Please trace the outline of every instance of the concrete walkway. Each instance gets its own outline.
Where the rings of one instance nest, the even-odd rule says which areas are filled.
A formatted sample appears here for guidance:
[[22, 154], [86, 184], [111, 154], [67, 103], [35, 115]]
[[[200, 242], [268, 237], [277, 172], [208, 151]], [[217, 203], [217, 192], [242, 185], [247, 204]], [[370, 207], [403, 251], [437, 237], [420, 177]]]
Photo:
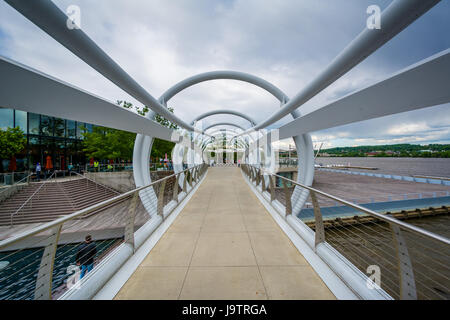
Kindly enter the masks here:
[[161, 239], [118, 293], [114, 299], [335, 299], [334, 296], [275, 222], [244, 181], [239, 168], [233, 167], [209, 168], [208, 175], [192, 198]]

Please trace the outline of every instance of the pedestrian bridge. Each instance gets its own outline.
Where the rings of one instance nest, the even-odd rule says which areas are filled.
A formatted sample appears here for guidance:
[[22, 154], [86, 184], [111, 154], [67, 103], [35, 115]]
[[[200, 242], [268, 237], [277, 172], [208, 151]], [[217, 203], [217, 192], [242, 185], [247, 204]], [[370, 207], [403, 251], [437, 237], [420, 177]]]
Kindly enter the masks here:
[[[266, 80], [243, 72], [218, 70], [194, 75], [173, 85], [157, 99], [144, 89], [82, 30], [67, 28], [68, 18], [52, 1], [28, 1], [6, 0], [9, 5], [110, 81], [151, 110], [145, 117], [11, 59], [0, 56], [0, 105], [24, 111], [88, 123], [136, 133], [133, 155], [133, 174], [135, 189], [43, 224], [29, 225], [0, 242], [0, 299], [114, 299], [140, 298], [207, 299], [215, 298], [246, 299], [450, 299], [449, 236], [433, 233], [385, 214], [381, 214], [311, 187], [314, 177], [314, 151], [310, 133], [356, 122], [442, 104], [450, 102], [450, 49], [446, 49], [359, 90], [303, 114], [302, 106], [352, 69], [437, 4], [438, 0], [395, 0], [381, 12], [383, 31], [366, 28], [317, 76], [290, 98], [282, 90]], [[168, 101], [183, 90], [199, 83], [219, 79], [230, 79], [249, 83], [266, 91], [278, 100], [273, 113], [261, 122], [237, 110], [210, 110], [188, 122], [167, 110]], [[149, 166], [151, 148], [155, 138], [176, 143], [172, 154], [174, 174], [152, 182]], [[288, 138], [294, 141], [299, 163], [296, 181], [274, 174], [277, 164], [275, 142]], [[99, 250], [93, 270], [80, 280], [73, 262], [77, 245], [88, 233], [92, 235]], [[323, 221], [320, 199], [337, 202], [361, 212], [354, 219]], [[243, 127], [235, 122], [221, 122], [202, 127], [199, 121], [218, 113], [240, 117], [250, 123], [250, 127]], [[214, 155], [223, 160], [223, 151], [229, 155], [226, 162], [234, 162], [234, 154], [239, 158], [240, 167], [207, 167]], [[309, 227], [302, 220], [300, 213], [307, 200], [314, 206], [314, 224]], [[166, 127], [154, 121], [157, 115], [177, 125], [177, 129]], [[290, 113], [293, 119], [275, 129], [268, 130]], [[235, 127], [224, 132], [211, 129], [220, 126]], [[32, 205], [36, 192], [23, 203]], [[4, 191], [9, 195], [19, 188]], [[9, 220], [19, 219], [20, 213]]]
[[[184, 170], [47, 223], [33, 226], [0, 242], [0, 261], [2, 265], [2, 284], [0, 291], [1, 299], [319, 299], [449, 299], [449, 239], [384, 214], [379, 213], [251, 165], [211, 167], [201, 164]], [[87, 234], [92, 234], [98, 252], [93, 270], [81, 279], [79, 269], [74, 266], [77, 246]], [[353, 220], [325, 220], [321, 213], [320, 198], [335, 201], [359, 211]], [[297, 188], [308, 190], [314, 209], [314, 225], [304, 223], [301, 216], [293, 214], [292, 202]]]
[[196, 192], [152, 250], [139, 265], [136, 270], [116, 295], [114, 299], [301, 299], [334, 299], [334, 296], [314, 270], [277, 224], [252, 191], [238, 167], [214, 167], [209, 169], [206, 177]]

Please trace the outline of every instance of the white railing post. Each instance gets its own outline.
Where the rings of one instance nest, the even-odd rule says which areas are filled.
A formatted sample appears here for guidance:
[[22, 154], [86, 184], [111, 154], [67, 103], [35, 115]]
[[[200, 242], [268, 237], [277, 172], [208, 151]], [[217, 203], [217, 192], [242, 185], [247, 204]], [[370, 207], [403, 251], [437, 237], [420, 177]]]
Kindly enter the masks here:
[[312, 201], [315, 220], [315, 250], [317, 247], [319, 243], [325, 242], [325, 235], [323, 222], [323, 218], [321, 213], [319, 204], [315, 192], [311, 191], [310, 190], [310, 194]]
[[289, 194], [289, 190], [287, 184], [288, 183], [284, 180], [282, 180], [283, 185], [284, 189], [285, 196], [285, 200], [286, 216], [292, 214], [292, 208], [291, 199]]
[[161, 187], [160, 185], [159, 193], [157, 201], [157, 214], [161, 216], [163, 219], [164, 221], [164, 216], [163, 212], [164, 206], [164, 195], [165, 187], [167, 179], [165, 179], [161, 181]]
[[52, 300], [52, 284], [54, 261], [62, 226], [60, 223], [51, 230], [52, 234], [48, 239], [42, 256], [36, 282], [34, 298], [36, 300]]
[[174, 184], [173, 196], [173, 200], [177, 202], [178, 204], [178, 196], [179, 180], [180, 174], [177, 174], [176, 177]]
[[392, 232], [394, 243], [396, 247], [396, 251], [398, 266], [400, 282], [399, 286], [400, 288], [400, 299], [405, 300], [417, 300], [417, 296], [415, 283], [414, 274], [412, 266], [405, 239], [403, 237], [399, 227], [390, 223], [390, 227]]
[[127, 222], [125, 226], [124, 235], [124, 242], [132, 246], [134, 252], [135, 247], [134, 234], [134, 227], [136, 211], [137, 201], [139, 192], [135, 192], [132, 197], [131, 200], [128, 210]]

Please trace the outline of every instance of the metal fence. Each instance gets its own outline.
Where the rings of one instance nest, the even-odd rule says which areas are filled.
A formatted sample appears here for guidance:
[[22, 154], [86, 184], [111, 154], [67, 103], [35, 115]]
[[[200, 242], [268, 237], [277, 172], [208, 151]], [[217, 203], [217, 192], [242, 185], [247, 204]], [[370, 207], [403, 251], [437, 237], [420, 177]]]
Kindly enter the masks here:
[[[310, 225], [314, 233], [313, 249], [317, 251], [320, 246], [329, 245], [364, 274], [376, 273], [380, 275], [379, 283], [371, 278], [374, 287], [379, 286], [394, 299], [450, 299], [450, 247], [449, 232], [444, 229], [445, 234], [439, 235], [399, 220], [389, 215], [381, 214], [289, 179], [250, 165], [241, 165], [242, 170], [259, 192], [264, 195], [284, 218], [293, 217], [300, 223], [305, 226], [292, 210], [291, 196], [293, 188], [287, 188], [288, 183], [308, 190], [314, 207], [314, 224]], [[343, 219], [323, 220], [319, 200], [337, 202], [343, 205], [359, 210], [362, 214], [351, 219]], [[275, 193], [275, 178], [282, 179], [284, 186], [284, 193]]]
[[22, 180], [30, 175], [30, 171], [24, 171], [22, 172], [21, 172], [0, 173], [0, 187], [3, 186], [9, 186], [13, 185]]
[[5, 187], [0, 188], [0, 203], [7, 199], [26, 186], [29, 185], [31, 176], [32, 174], [27, 173], [29, 174], [25, 175], [19, 180], [14, 181], [12, 184], [4, 186]]
[[[450, 191], [428, 191], [412, 193], [389, 194], [383, 195], [372, 196], [344, 199], [355, 204], [366, 204], [382, 202], [402, 201], [407, 200], [416, 200], [433, 198], [448, 197], [450, 196]], [[322, 207], [335, 206], [345, 206], [341, 203], [327, 198], [322, 198], [318, 200]], [[308, 207], [314, 207], [311, 201], [305, 205]]]
[[[130, 172], [133, 171], [133, 163], [114, 163], [112, 164], [100, 164], [96, 167], [87, 163], [84, 167], [84, 172], [121, 172], [126, 171]], [[172, 163], [150, 163], [149, 165], [150, 171], [173, 170]]]
[[338, 169], [322, 168], [315, 168], [320, 171], [333, 172], [351, 175], [359, 175], [371, 177], [390, 179], [412, 182], [417, 182], [424, 183], [441, 185], [450, 186], [450, 181], [444, 177], [437, 177], [415, 176], [403, 176], [391, 174], [374, 173], [368, 172], [354, 171]]
[[[207, 170], [207, 165], [202, 164], [165, 177], [146, 186], [135, 189], [53, 221], [36, 227], [0, 242], [0, 299], [55, 299], [65, 294], [75, 286], [85, 286], [90, 272], [80, 280], [80, 270], [76, 263], [82, 260], [79, 249], [80, 244], [88, 234], [92, 236], [96, 249], [94, 270], [104, 264], [111, 264], [111, 256], [125, 247], [130, 248], [128, 256], [122, 256], [121, 263], [115, 265], [115, 269], [108, 274], [113, 274], [144, 241], [140, 238], [136, 238], [136, 234], [150, 224], [152, 233], [193, 189]], [[93, 281], [96, 290], [100, 289], [108, 279], [103, 276], [102, 281]]]

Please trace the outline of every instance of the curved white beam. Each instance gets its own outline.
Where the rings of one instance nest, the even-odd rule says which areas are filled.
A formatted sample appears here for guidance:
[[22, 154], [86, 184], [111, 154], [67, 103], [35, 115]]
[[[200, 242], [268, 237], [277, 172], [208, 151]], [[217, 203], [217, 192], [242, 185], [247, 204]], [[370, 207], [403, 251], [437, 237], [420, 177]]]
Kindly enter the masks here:
[[62, 81], [14, 61], [0, 56], [0, 106], [78, 121], [147, 135], [151, 135], [169, 141], [179, 142], [179, 134], [175, 131], [162, 126], [155, 122], [99, 97], [82, 90]]
[[194, 123], [200, 120], [210, 116], [222, 114], [228, 114], [240, 117], [249, 121], [252, 125], [256, 124], [255, 120], [250, 117], [247, 115], [240, 112], [234, 110], [224, 109], [221, 109], [217, 110], [213, 110], [202, 114], [196, 117], [191, 121], [191, 125], [194, 125]]
[[418, 109], [450, 102], [450, 48], [433, 56], [419, 62], [385, 79], [358, 91], [350, 94], [312, 112], [294, 120], [284, 125], [279, 128], [279, 140], [304, 133], [321, 130], [360, 121]]
[[233, 123], [225, 122], [220, 122], [218, 123], [212, 124], [208, 126], [204, 129], [202, 130], [205, 132], [210, 129], [214, 127], [221, 126], [232, 126], [238, 128], [242, 130], [245, 130], [245, 128], [239, 125]]
[[[165, 104], [175, 95], [185, 89], [200, 82], [219, 79], [228, 79], [242, 81], [256, 85], [270, 93], [280, 101], [281, 105], [285, 104], [290, 99], [281, 90], [269, 82], [261, 78], [245, 73], [234, 71], [214, 71], [196, 75], [179, 82], [166, 91], [160, 98], [160, 101]], [[308, 185], [312, 184], [314, 173], [314, 154], [311, 136], [307, 133], [293, 137], [299, 157], [298, 178], [298, 182]], [[304, 189], [296, 188], [293, 194], [293, 209], [302, 207], [310, 191]], [[290, 114], [295, 118], [300, 116], [299, 111], [293, 110]], [[259, 162], [259, 152], [257, 152], [257, 158], [256, 162]]]
[[262, 129], [274, 123], [299, 107], [327, 87], [362, 61], [387, 42], [422, 15], [439, 2], [441, 0], [394, 0], [381, 14], [381, 18], [382, 24], [381, 29], [370, 29], [366, 28], [335, 58], [325, 70], [280, 109], [274, 113], [268, 118], [246, 131]]
[[287, 96], [278, 88], [269, 82], [263, 79], [253, 75], [246, 73], [236, 71], [224, 70], [217, 70], [219, 71], [214, 71], [198, 74], [183, 80], [176, 84], [170, 88], [161, 96], [160, 100], [166, 103], [174, 96], [183, 90], [189, 87], [202, 82], [213, 80], [225, 79], [241, 81], [245, 82], [250, 83], [263, 89], [271, 94], [276, 98], [281, 101], [286, 100]]
[[52, 1], [46, 0], [25, 1], [17, 0], [4, 0], [11, 6], [32, 22], [101, 74], [137, 100], [165, 118], [179, 125], [194, 132], [194, 128], [177, 117], [160, 103], [142, 87], [98, 46], [95, 42], [91, 39], [80, 29], [69, 29], [67, 26], [67, 15], [58, 8]]

